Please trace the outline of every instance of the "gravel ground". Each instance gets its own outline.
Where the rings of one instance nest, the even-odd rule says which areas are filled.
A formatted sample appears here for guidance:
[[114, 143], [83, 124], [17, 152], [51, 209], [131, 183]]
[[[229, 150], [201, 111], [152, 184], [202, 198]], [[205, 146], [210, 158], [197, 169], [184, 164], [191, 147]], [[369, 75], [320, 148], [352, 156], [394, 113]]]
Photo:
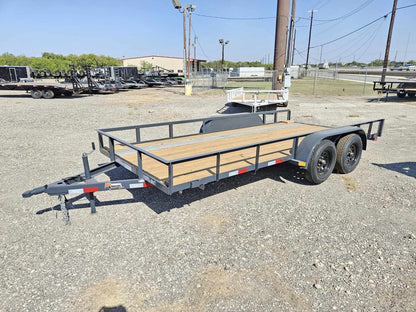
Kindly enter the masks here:
[[[65, 226], [58, 210], [50, 208], [58, 204], [56, 197], [40, 195], [23, 200], [22, 192], [82, 171], [81, 153], [90, 150], [90, 141], [97, 141], [96, 128], [202, 117], [214, 114], [225, 105], [225, 97], [183, 96], [175, 89], [144, 89], [109, 95], [85, 96], [47, 100], [34, 100], [17, 92], [2, 92], [0, 98], [1, 156], [0, 225], [1, 240], [0, 257], [0, 311], [160, 311], [416, 311], [416, 291], [416, 107], [415, 102], [392, 99], [386, 103], [373, 98], [355, 97], [314, 98], [292, 97], [289, 106], [296, 121], [330, 125], [342, 125], [386, 117], [384, 136], [377, 142], [370, 142], [357, 170], [347, 175], [334, 174], [323, 184], [314, 186], [305, 182], [303, 173], [287, 163], [262, 170], [255, 175], [248, 173], [208, 185], [205, 190], [193, 189], [169, 196], [153, 188], [136, 191], [120, 191], [97, 193], [100, 203], [94, 216], [90, 214], [86, 199], [79, 199], [70, 211], [72, 226]], [[91, 165], [108, 161], [98, 151], [89, 156]]]

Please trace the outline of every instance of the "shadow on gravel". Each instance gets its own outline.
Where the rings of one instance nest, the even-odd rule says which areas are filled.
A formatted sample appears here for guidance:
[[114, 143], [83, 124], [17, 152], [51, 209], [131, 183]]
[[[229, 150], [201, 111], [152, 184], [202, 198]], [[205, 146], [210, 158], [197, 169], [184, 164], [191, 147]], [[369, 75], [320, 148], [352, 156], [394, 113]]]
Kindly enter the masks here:
[[401, 98], [397, 96], [393, 95], [388, 96], [390, 97], [383, 96], [383, 97], [372, 98], [368, 99], [368, 102], [387, 102], [402, 103], [407, 104], [407, 103], [416, 105], [416, 97], [407, 97]]
[[[205, 185], [204, 189], [197, 188], [184, 190], [182, 194], [176, 193], [169, 196], [161, 191], [154, 187], [127, 190], [132, 194], [133, 198], [128, 199], [104, 201], [99, 201], [100, 192], [96, 192], [96, 208], [106, 206], [117, 205], [141, 202], [145, 204], [157, 214], [188, 205], [193, 202], [221, 193], [233, 190], [251, 183], [260, 182], [266, 179], [271, 179], [277, 182], [284, 183], [287, 181], [304, 185], [313, 185], [305, 179], [304, 172], [295, 166], [287, 163], [283, 163], [273, 167], [265, 168], [261, 169], [256, 173], [251, 172], [229, 178]], [[137, 178], [136, 176], [122, 167], [120, 167], [105, 173], [111, 180], [126, 179], [132, 179]], [[67, 206], [68, 210], [77, 209], [90, 208], [89, 202], [79, 203], [76, 202], [86, 197], [84, 193], [75, 197], [68, 199]], [[60, 211], [60, 204], [53, 207], [37, 211], [36, 214], [41, 214], [51, 211]], [[257, 187], [261, 188], [260, 183]]]
[[120, 305], [116, 307], [103, 307], [97, 312], [127, 312], [127, 311], [125, 307], [121, 305]]
[[380, 167], [383, 168], [400, 173], [416, 179], [416, 162], [401, 162], [400, 163], [382, 164], [378, 164], [374, 163], [372, 164]]
[[[218, 110], [217, 111], [218, 114], [228, 114], [247, 113], [251, 113], [253, 109], [249, 106], [241, 104], [235, 103], [226, 103], [223, 107]], [[275, 104], [270, 104], [272, 105], [267, 105], [259, 107], [258, 111], [269, 111], [276, 110], [277, 108], [285, 108], [283, 107], [279, 107]]]
[[[30, 93], [19, 93], [17, 94], [12, 94], [0, 95], [0, 97], [7, 98], [12, 98], [10, 99], [16, 98], [14, 99], [23, 98], [31, 98], [31, 97]], [[81, 97], [92, 96], [92, 94], [76, 94], [78, 95], [68, 96], [69, 97], [63, 96], [55, 97], [52, 99], [57, 100], [69, 100], [79, 98]], [[35, 100], [45, 100], [41, 98], [42, 99], [32, 99]]]

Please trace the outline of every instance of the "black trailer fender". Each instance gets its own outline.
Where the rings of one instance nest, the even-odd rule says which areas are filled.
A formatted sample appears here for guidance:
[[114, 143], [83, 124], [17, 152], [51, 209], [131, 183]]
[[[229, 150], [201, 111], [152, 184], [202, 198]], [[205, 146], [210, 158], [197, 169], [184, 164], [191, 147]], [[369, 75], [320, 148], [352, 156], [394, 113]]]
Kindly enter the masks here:
[[353, 133], [360, 135], [362, 142], [364, 151], [367, 146], [367, 139], [365, 131], [359, 127], [355, 126], [346, 126], [344, 127], [340, 127], [327, 129], [316, 132], [309, 135], [304, 138], [299, 145], [296, 151], [295, 157], [295, 161], [299, 163], [306, 163], [302, 166], [307, 170], [309, 161], [313, 152], [316, 147], [322, 140], [327, 139], [332, 141], [336, 144], [340, 138], [348, 134]]

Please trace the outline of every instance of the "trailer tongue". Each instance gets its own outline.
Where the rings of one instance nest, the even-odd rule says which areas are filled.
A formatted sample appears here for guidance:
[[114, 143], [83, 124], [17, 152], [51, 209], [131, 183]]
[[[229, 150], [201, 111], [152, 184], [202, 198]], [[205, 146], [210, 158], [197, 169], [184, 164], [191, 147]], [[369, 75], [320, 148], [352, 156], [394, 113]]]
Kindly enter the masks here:
[[[84, 172], [23, 193], [23, 198], [43, 193], [59, 196], [64, 221], [70, 224], [65, 195], [84, 194], [89, 199], [92, 214], [96, 212], [94, 193], [100, 191], [141, 188], [153, 186], [170, 195], [190, 188], [203, 187], [207, 184], [215, 181], [289, 161], [305, 170], [307, 179], [312, 183], [317, 184], [324, 182], [335, 168], [342, 173], [348, 173], [355, 169], [359, 162], [362, 150], [367, 148], [367, 140], [375, 140], [382, 134], [384, 119], [375, 120], [342, 127], [330, 127], [293, 122], [290, 118], [290, 109], [276, 111], [215, 117], [113, 128], [98, 129], [99, 150], [111, 160], [93, 169], [89, 167], [88, 152], [82, 155]], [[98, 182], [95, 178], [99, 175], [121, 166], [133, 173], [137, 178]], [[166, 129], [166, 135], [144, 140], [144, 132], [159, 133], [161, 127]]]

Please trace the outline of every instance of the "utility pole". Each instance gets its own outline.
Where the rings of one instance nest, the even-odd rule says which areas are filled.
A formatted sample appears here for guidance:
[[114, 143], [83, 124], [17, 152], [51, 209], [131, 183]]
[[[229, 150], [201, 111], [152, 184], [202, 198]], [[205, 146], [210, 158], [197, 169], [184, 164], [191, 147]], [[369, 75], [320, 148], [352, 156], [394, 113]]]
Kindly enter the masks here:
[[194, 71], [196, 74], [197, 70], [197, 66], [196, 53], [196, 43], [197, 37], [195, 34], [193, 46], [194, 48]]
[[290, 0], [278, 0], [277, 3], [276, 26], [275, 37], [274, 58], [273, 69], [274, 73], [273, 77], [272, 88], [273, 90], [277, 90], [281, 89], [284, 85], [284, 79], [285, 65], [287, 46], [287, 32], [288, 28], [289, 16]]
[[310, 11], [311, 13], [310, 27], [309, 32], [309, 36], [308, 45], [307, 54], [306, 65], [306, 69], [308, 69], [309, 59], [310, 46], [311, 40], [312, 25], [313, 21], [313, 16], [314, 10]]
[[292, 52], [291, 65], [295, 64], [294, 63], [294, 54], [295, 50], [296, 34], [296, 29], [294, 29], [294, 34], [293, 45]]
[[287, 53], [286, 64], [286, 68], [290, 67], [293, 62], [292, 61], [292, 54], [294, 35], [295, 13], [296, 11], [296, 0], [292, 0], [292, 6], [290, 19], [289, 38]]
[[186, 82], [186, 73], [187, 69], [186, 54], [187, 50], [186, 43], [186, 10], [184, 7], [183, 12], [183, 33], [184, 47], [183, 64], [184, 62], [183, 73], [185, 80], [185, 84]]
[[385, 54], [382, 72], [381, 78], [381, 82], [384, 82], [385, 80], [386, 72], [388, 65], [388, 60], [390, 47], [391, 39], [394, 23], [395, 16], [397, 5], [397, 0], [394, 0], [393, 6], [391, 14], [391, 18], [388, 35], [386, 46]]

